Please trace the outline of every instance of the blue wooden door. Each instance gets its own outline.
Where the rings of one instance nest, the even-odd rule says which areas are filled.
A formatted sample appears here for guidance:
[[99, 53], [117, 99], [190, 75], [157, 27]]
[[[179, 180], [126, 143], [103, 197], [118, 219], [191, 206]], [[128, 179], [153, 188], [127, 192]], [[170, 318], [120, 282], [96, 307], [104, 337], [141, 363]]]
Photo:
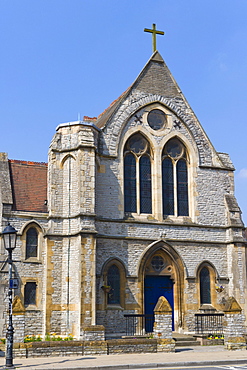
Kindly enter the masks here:
[[[152, 314], [156, 304], [160, 296], [164, 296], [168, 301], [172, 309], [172, 330], [174, 330], [174, 309], [173, 286], [173, 282], [170, 277], [166, 276], [161, 276], [147, 275], [144, 280], [144, 306], [145, 314]], [[146, 332], [153, 332], [153, 327], [154, 319], [152, 319], [151, 322], [147, 321], [145, 327]]]

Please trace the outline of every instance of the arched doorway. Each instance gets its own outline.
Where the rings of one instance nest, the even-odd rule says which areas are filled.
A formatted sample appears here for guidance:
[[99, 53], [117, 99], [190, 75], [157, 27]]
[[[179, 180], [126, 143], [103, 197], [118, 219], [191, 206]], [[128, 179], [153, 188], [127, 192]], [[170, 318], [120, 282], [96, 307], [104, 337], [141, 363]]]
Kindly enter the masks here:
[[[184, 267], [180, 257], [174, 248], [162, 242], [159, 242], [155, 245], [151, 246], [144, 256], [139, 270], [142, 281], [143, 293], [143, 313], [146, 315], [153, 315], [153, 311], [160, 296], [164, 296], [168, 301], [172, 309], [172, 313], [173, 325], [172, 330], [177, 330], [182, 327], [182, 310], [183, 298], [184, 276]], [[145, 328], [146, 332], [153, 332], [153, 319], [147, 318]]]

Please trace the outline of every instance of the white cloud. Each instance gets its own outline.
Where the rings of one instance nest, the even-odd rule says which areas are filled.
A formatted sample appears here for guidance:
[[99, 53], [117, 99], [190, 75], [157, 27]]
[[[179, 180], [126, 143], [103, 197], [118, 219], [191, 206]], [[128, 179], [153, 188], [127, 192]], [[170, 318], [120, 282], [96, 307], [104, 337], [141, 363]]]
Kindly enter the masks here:
[[238, 174], [238, 177], [241, 178], [247, 178], [247, 168], [242, 168]]

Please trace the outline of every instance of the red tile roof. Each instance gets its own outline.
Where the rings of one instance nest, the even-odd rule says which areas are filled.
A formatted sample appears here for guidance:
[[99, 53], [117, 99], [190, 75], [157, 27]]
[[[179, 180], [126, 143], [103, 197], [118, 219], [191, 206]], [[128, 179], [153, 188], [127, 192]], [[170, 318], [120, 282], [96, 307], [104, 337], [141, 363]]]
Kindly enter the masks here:
[[93, 117], [85, 116], [83, 117], [83, 121], [90, 122], [92, 122], [93, 120], [93, 122], [97, 120], [97, 117]]
[[9, 160], [10, 173], [12, 186], [13, 198], [13, 209], [20, 211], [47, 212], [47, 163], [31, 162], [27, 161], [13, 160]]

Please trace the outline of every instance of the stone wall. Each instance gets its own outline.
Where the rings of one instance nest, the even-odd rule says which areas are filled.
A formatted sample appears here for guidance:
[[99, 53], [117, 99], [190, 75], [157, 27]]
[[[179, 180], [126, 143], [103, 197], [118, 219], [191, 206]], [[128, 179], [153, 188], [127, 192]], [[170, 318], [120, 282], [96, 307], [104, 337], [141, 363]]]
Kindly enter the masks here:
[[58, 342], [57, 341], [51, 342], [44, 342], [22, 343], [14, 345], [14, 358], [23, 357], [38, 357], [61, 356], [77, 356], [100, 355], [106, 355], [126, 353], [146, 353], [167, 352], [171, 351], [165, 340], [147, 339], [116, 339], [118, 340], [96, 341], [74, 341], [64, 342], [66, 341]]

